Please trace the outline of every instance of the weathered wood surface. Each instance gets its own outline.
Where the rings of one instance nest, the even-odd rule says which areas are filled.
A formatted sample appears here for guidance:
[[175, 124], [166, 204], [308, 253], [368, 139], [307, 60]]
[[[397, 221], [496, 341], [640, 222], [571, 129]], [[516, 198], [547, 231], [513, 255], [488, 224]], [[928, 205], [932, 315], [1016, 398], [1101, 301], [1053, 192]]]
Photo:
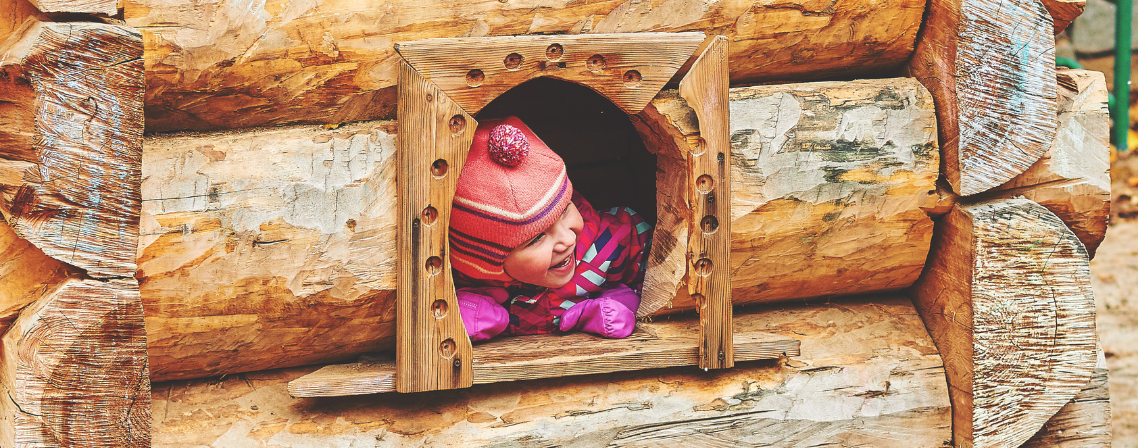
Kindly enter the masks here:
[[25, 308], [3, 337], [0, 363], [0, 445], [7, 447], [70, 446], [99, 447], [149, 447], [151, 442], [150, 383], [143, 315], [136, 281], [132, 279], [103, 281], [71, 279]]
[[1028, 168], [1040, 158], [1054, 137], [1056, 127], [1054, 41], [1051, 17], [1041, 2], [1034, 0], [931, 0], [920, 39], [908, 67], [909, 73], [923, 83], [936, 99], [939, 137], [944, 175], [957, 193], [966, 196], [983, 192], [1006, 182]]
[[52, 23], [30, 18], [0, 47], [0, 134], [0, 214], [15, 231], [51, 257], [80, 268], [97, 278], [134, 276], [140, 202], [139, 185], [143, 122], [143, 83], [142, 42], [140, 34], [130, 27], [82, 22]]
[[154, 380], [215, 375], [223, 373], [346, 360], [364, 352], [393, 348], [395, 330], [395, 276], [396, 192], [395, 127], [393, 122], [369, 122], [328, 129], [309, 127], [257, 129], [234, 133], [164, 135], [146, 138], [144, 157], [143, 203], [138, 274], [146, 315]]
[[[681, 320], [651, 323], [640, 323], [632, 335], [623, 339], [604, 339], [584, 333], [526, 336], [500, 339], [477, 345], [473, 350], [473, 384], [480, 384], [683, 366], [699, 366], [702, 361], [699, 333], [701, 325], [700, 320], [689, 317]], [[331, 365], [289, 383], [289, 394], [296, 397], [338, 396], [390, 392], [395, 391], [394, 380], [398, 375], [394, 362], [369, 361]], [[785, 356], [800, 356], [800, 342], [798, 338], [766, 331], [767, 315], [761, 312], [738, 316], [733, 337], [733, 362], [778, 359]]]
[[1076, 18], [1082, 14], [1086, 6], [1086, 0], [1042, 0], [1042, 3], [1052, 18], [1054, 34], [1057, 35], [1067, 28]]
[[81, 271], [71, 266], [49, 257], [29, 242], [18, 237], [15, 232], [0, 218], [0, 335], [15, 320], [21, 309], [58, 287], [67, 278], [81, 276]]
[[1039, 161], [1022, 174], [996, 189], [994, 196], [1001, 197], [1023, 196], [1045, 207], [1062, 219], [1084, 244], [1091, 258], [1105, 236], [1110, 209], [1110, 152], [1109, 139], [1110, 117], [1107, 108], [1107, 91], [1103, 73], [1085, 70], [1064, 70], [1058, 72], [1058, 127], [1055, 138]]
[[429, 39], [397, 44], [395, 49], [419, 73], [430, 80], [465, 111], [474, 114], [507, 90], [531, 79], [547, 76], [586, 85], [607, 98], [627, 114], [638, 113], [690, 59], [705, 40], [703, 33], [625, 33], [548, 36], [506, 36], [494, 38], [469, 38]]
[[1112, 444], [1112, 425], [1108, 373], [1105, 357], [1101, 348], [1098, 352], [1098, 361], [1089, 383], [1081, 390], [1026, 443], [1020, 448], [1110, 448]]
[[[365, 352], [394, 347], [396, 187], [394, 157], [395, 127], [392, 122], [369, 122], [329, 129], [302, 126], [219, 133], [155, 135], [147, 138], [144, 152], [143, 210], [138, 277], [146, 311], [154, 379], [188, 378], [297, 365], [343, 361]], [[932, 138], [932, 108], [922, 87], [908, 79], [733, 89], [732, 116], [756, 120], [736, 127], [755, 130], [778, 123], [781, 142], [793, 127], [799, 138], [786, 141], [797, 147], [804, 142], [832, 147], [777, 155], [763, 137], [733, 143], [732, 262], [733, 301], [766, 301], [904, 288], [916, 278], [924, 264], [932, 225], [922, 208], [935, 203], [936, 153]], [[687, 266], [687, 225], [686, 161], [661, 155], [659, 216], [672, 230], [655, 230], [641, 314], [688, 309], [695, 306], [680, 283]], [[688, 151], [687, 136], [699, 132], [678, 95], [665, 93], [637, 121], [648, 119], [659, 132], [646, 134], [648, 142], [671, 143], [658, 154]], [[851, 126], [846, 134], [831, 130], [839, 120], [830, 101], [861, 105], [839, 115]], [[774, 120], [777, 108], [800, 111], [795, 121]], [[757, 171], [771, 162], [787, 167], [771, 172]], [[808, 157], [815, 163], [796, 166], [795, 159]], [[762, 257], [765, 250], [780, 257]], [[826, 168], [836, 175], [824, 178]]]
[[938, 223], [928, 266], [911, 291], [917, 308], [944, 358], [954, 410], [954, 442], [961, 447], [1017, 447], [1027, 441], [1088, 382], [1095, 367], [1094, 299], [1089, 277], [1089, 261], [1084, 247], [1062, 221], [1046, 209], [1026, 199], [1001, 199], [970, 205], [959, 205]]
[[333, 444], [349, 445], [548, 446], [768, 446], [783, 447], [837, 444], [888, 447], [939, 447], [950, 438], [950, 414], [942, 363], [908, 299], [879, 297], [866, 301], [832, 303], [769, 310], [769, 330], [802, 339], [802, 355], [778, 361], [741, 364], [732, 369], [706, 373], [690, 367], [474, 386], [461, 392], [290, 400], [285, 389], [288, 381], [312, 371], [313, 367], [233, 375], [221, 379], [176, 381], [154, 384], [154, 444], [169, 448], [253, 446], [321, 447]]
[[118, 0], [28, 0], [40, 11], [46, 13], [74, 13], [97, 14], [108, 16], [114, 16], [118, 14]]
[[700, 31], [727, 35], [731, 42], [731, 82], [820, 79], [890, 72], [904, 64], [912, 52], [926, 2], [917, 0], [842, 0], [829, 5], [798, 1], [786, 4], [757, 4], [747, 1], [644, 1], [606, 0], [583, 2], [548, 0], [527, 3], [475, 1], [441, 4], [409, 0], [390, 2], [347, 0], [316, 0], [298, 4], [236, 0], [124, 0], [125, 22], [142, 30], [146, 37], [147, 121], [148, 131], [228, 129], [294, 123], [331, 123], [394, 118], [398, 58], [392, 44], [428, 38], [558, 34]]
[[38, 14], [38, 10], [27, 0], [0, 0], [0, 45], [15, 31], [19, 29], [27, 18]]

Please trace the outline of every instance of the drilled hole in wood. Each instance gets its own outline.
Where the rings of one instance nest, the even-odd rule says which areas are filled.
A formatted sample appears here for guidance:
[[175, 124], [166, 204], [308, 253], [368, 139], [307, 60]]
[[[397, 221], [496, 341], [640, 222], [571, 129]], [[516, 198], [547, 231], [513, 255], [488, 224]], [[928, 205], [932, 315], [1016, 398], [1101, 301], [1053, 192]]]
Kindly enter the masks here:
[[701, 258], [695, 262], [695, 271], [697, 275], [704, 277], [710, 276], [713, 268], [713, 264], [711, 260], [707, 258]]
[[715, 216], [709, 215], [702, 218], [700, 225], [702, 230], [706, 234], [710, 234], [715, 233], [719, 225], [718, 220]]
[[550, 61], [556, 61], [560, 59], [564, 54], [564, 48], [559, 44], [555, 43], [546, 48], [546, 58]]
[[505, 67], [510, 70], [514, 70], [518, 69], [524, 60], [523, 56], [517, 53], [512, 53], [507, 55], [503, 62]]
[[454, 356], [456, 349], [456, 345], [453, 339], [448, 338], [440, 344], [440, 355], [445, 358], [450, 358]]
[[634, 70], [626, 71], [623, 77], [624, 86], [630, 88], [638, 87], [642, 80], [642, 75], [638, 71]]
[[699, 156], [705, 153], [707, 145], [706, 144], [706, 140], [700, 137], [691, 142], [691, 147], [690, 151], [693, 156]]
[[438, 211], [432, 206], [428, 206], [422, 211], [421, 215], [423, 224], [428, 226], [434, 223], [438, 216]]
[[433, 302], [431, 307], [433, 315], [436, 319], [440, 319], [446, 316], [448, 311], [448, 303], [444, 300], [440, 299]]
[[483, 72], [479, 69], [472, 69], [467, 73], [466, 80], [468, 86], [473, 88], [478, 87], [484, 82], [485, 76]]
[[708, 194], [714, 189], [715, 183], [714, 179], [709, 175], [704, 174], [698, 177], [696, 181], [696, 187], [697, 191], [703, 194]]
[[589, 58], [586, 62], [586, 68], [592, 72], [596, 73], [601, 71], [605, 69], [607, 65], [605, 58], [602, 55], [596, 54]]
[[448, 125], [450, 130], [452, 134], [457, 134], [464, 130], [466, 126], [466, 119], [461, 115], [455, 115], [450, 118]]
[[442, 262], [441, 258], [436, 256], [431, 256], [426, 262], [425, 267], [427, 271], [430, 275], [436, 275], [440, 273], [442, 269]]
[[432, 175], [436, 178], [442, 179], [447, 173], [449, 167], [448, 162], [444, 159], [438, 159], [432, 163], [431, 170]]

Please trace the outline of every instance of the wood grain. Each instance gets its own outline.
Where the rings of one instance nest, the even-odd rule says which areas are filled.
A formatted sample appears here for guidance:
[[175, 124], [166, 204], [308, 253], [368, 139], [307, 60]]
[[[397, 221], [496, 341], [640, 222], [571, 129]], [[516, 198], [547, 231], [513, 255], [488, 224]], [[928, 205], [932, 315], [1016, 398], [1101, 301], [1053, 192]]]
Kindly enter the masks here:
[[715, 36], [679, 85], [679, 93], [695, 111], [699, 133], [688, 154], [689, 166], [687, 184], [691, 201], [692, 227], [689, 233], [687, 275], [688, 292], [697, 304], [700, 317], [700, 368], [715, 369], [733, 367], [731, 278], [729, 270], [731, 229], [730, 212], [731, 197], [729, 160], [731, 155], [728, 134], [729, 119], [728, 104], [727, 39], [722, 36]]
[[1086, 6], [1086, 0], [1042, 0], [1042, 3], [1052, 18], [1053, 24], [1054, 34], [1058, 35], [1070, 25], [1076, 18], [1082, 14]]
[[103, 281], [87, 279], [69, 279], [37, 300], [23, 311], [3, 337], [3, 355], [0, 362], [0, 411], [5, 417], [0, 420], [0, 445], [11, 447], [49, 446], [120, 447], [149, 447], [151, 441], [150, 384], [143, 314], [136, 281], [132, 279]]
[[[638, 33], [634, 34], [603, 34], [540, 36], [515, 36], [472, 38], [436, 38], [395, 44], [396, 50], [415, 70], [428, 79], [467, 112], [474, 114], [507, 90], [528, 80], [546, 76], [586, 85], [604, 96], [627, 113], [634, 114], [640, 111], [689, 59], [705, 39], [703, 33]], [[456, 59], [455, 49], [463, 48], [461, 59]]]
[[154, 389], [154, 446], [174, 447], [283, 445], [287, 446], [372, 445], [379, 445], [528, 446], [769, 446], [867, 446], [891, 448], [940, 447], [951, 438], [951, 413], [943, 367], [932, 342], [908, 298], [878, 296], [856, 300], [749, 310], [763, 317], [749, 321], [740, 313], [738, 331], [771, 332], [801, 340], [801, 354], [776, 361], [741, 363], [732, 369], [705, 372], [685, 367], [480, 385], [462, 391], [330, 398], [289, 399], [286, 383], [315, 370], [316, 366], [230, 375], [223, 378], [156, 383]]
[[1026, 199], [1001, 199], [969, 205], [959, 205], [939, 222], [927, 268], [911, 291], [917, 308], [944, 358], [954, 410], [954, 441], [958, 446], [995, 447], [1017, 447], [1027, 441], [1088, 382], [1095, 366], [1094, 300], [1089, 277], [1089, 261], [1083, 245], [1052, 212]]
[[937, 107], [938, 129], [944, 175], [957, 193], [964, 196], [980, 193], [1002, 184], [1024, 171], [1039, 159], [1054, 137], [1056, 127], [1054, 41], [1051, 17], [1040, 1], [1032, 0], [931, 0], [921, 39], [908, 66], [909, 73], [923, 83], [934, 96]]
[[21, 27], [27, 18], [38, 14], [36, 8], [27, 0], [0, 0], [0, 45], [17, 30]]
[[[701, 325], [699, 319], [683, 319], [670, 322], [639, 324], [635, 332], [626, 339], [604, 339], [584, 333], [526, 336], [496, 340], [473, 347], [474, 384], [482, 384], [682, 366], [699, 366], [703, 356], [698, 335]], [[289, 383], [289, 394], [296, 397], [344, 396], [395, 391], [394, 384], [398, 374], [394, 362], [360, 362], [348, 364], [330, 365]], [[800, 343], [796, 338], [755, 330], [762, 315], [740, 317], [748, 320], [749, 331], [737, 333], [733, 336], [737, 349], [734, 362], [777, 359], [784, 356], [798, 356]], [[550, 352], [550, 347], [558, 347], [555, 353]]]
[[657, 0], [630, 2], [625, 0], [504, 2], [473, 0], [441, 4], [409, 0], [313, 0], [295, 4], [281, 1], [213, 0], [123, 0], [125, 22], [146, 35], [147, 131], [232, 129], [293, 123], [337, 123], [394, 118], [399, 59], [392, 44], [428, 38], [657, 32], [701, 32], [726, 35], [732, 40], [729, 58], [732, 83], [852, 78], [887, 73], [903, 65], [911, 55], [926, 3], [921, 0], [843, 0], [827, 3], [798, 0], [788, 3], [756, 3], [751, 1]]
[[396, 316], [396, 362], [397, 366], [396, 389], [401, 392], [412, 392], [469, 387], [471, 383], [471, 343], [460, 316], [451, 272], [448, 239], [450, 211], [458, 179], [478, 123], [442, 91], [408, 64], [403, 64], [400, 71], [398, 162], [398, 206]]
[[99, 278], [133, 276], [136, 266], [134, 257], [137, 241], [140, 203], [139, 184], [143, 122], [142, 107], [143, 85], [142, 36], [131, 27], [79, 22], [56, 23], [42, 22], [32, 17], [0, 49], [0, 105], [4, 118], [0, 122], [0, 214], [17, 234], [53, 258], [82, 269]]
[[4, 332], [23, 308], [61, 285], [65, 279], [79, 277], [83, 273], [76, 268], [49, 257], [33, 245], [17, 236], [13, 230], [0, 218], [0, 275], [0, 335]]
[[995, 189], [993, 197], [1009, 197], [1021, 196], [1040, 204], [1056, 214], [1080, 238], [1092, 258], [1106, 234], [1111, 199], [1109, 165], [1110, 152], [1109, 137], [1110, 119], [1107, 107], [1107, 90], [1103, 73], [1085, 70], [1063, 70], [1058, 73], [1058, 127], [1055, 137], [1042, 157], [1024, 173]]
[[1112, 421], [1107, 364], [1103, 351], [1098, 349], [1098, 362], [1088, 384], [1084, 387], [1027, 442], [1020, 448], [1043, 448], [1047, 447], [1068, 448], [1108, 448], [1112, 446]]

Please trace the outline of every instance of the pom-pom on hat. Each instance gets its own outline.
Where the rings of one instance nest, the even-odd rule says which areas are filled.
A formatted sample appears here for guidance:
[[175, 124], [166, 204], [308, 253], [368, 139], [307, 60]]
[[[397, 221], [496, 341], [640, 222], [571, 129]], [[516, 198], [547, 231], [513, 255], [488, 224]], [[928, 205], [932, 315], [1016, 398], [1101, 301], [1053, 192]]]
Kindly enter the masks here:
[[546, 229], [558, 219], [571, 200], [573, 190], [566, 173], [564, 162], [517, 117], [480, 121], [458, 182], [450, 219], [450, 255], [452, 266], [467, 277], [480, 280], [512, 281], [503, 269], [505, 258], [513, 249]]

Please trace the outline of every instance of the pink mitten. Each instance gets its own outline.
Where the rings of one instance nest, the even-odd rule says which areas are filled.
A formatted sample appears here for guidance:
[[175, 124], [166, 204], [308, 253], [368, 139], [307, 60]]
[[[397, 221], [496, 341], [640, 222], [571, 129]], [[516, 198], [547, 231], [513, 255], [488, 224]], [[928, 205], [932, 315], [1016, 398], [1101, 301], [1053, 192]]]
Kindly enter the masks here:
[[630, 335], [635, 327], [635, 313], [628, 306], [638, 307], [640, 298], [624, 285], [619, 285], [624, 287], [622, 291], [615, 291], [615, 295], [606, 290], [599, 298], [585, 300], [575, 305], [565, 312], [561, 317], [559, 328], [562, 332], [577, 331], [583, 331], [608, 338], [624, 338]]
[[508, 294], [505, 289], [497, 287], [482, 287], [478, 288], [461, 288], [456, 291], [460, 314], [468, 334], [472, 341], [476, 341], [489, 339], [499, 334], [505, 330], [509, 322], [509, 316], [507, 311], [502, 305], [508, 298]]

